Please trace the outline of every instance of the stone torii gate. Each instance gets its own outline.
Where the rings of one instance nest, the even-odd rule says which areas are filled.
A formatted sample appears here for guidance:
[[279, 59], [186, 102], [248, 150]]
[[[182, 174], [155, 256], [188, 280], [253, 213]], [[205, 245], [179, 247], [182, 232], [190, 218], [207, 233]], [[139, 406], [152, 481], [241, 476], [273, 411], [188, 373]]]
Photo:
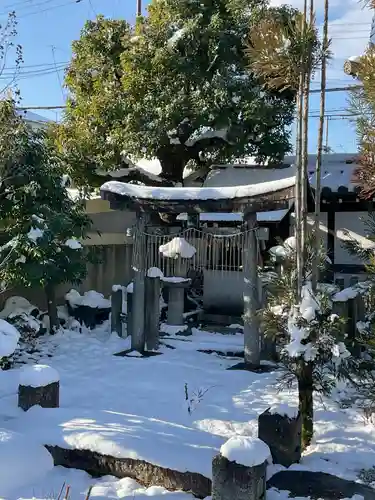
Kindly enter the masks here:
[[[138, 230], [143, 232], [149, 216], [151, 212], [174, 214], [186, 213], [192, 215], [207, 212], [243, 212], [244, 229], [248, 232], [247, 244], [243, 247], [244, 309], [244, 362], [250, 366], [260, 366], [260, 343], [259, 322], [256, 314], [260, 307], [257, 269], [258, 243], [256, 232], [257, 228], [257, 212], [276, 210], [288, 207], [288, 200], [294, 199], [295, 180], [295, 175], [276, 181], [252, 185], [210, 188], [158, 187], [141, 186], [114, 181], [106, 182], [101, 188], [101, 198], [109, 201], [111, 209], [136, 211]], [[145, 276], [144, 253], [138, 249], [137, 256], [138, 262], [134, 265], [133, 324], [132, 334], [135, 338], [134, 345], [144, 346], [144, 282]]]

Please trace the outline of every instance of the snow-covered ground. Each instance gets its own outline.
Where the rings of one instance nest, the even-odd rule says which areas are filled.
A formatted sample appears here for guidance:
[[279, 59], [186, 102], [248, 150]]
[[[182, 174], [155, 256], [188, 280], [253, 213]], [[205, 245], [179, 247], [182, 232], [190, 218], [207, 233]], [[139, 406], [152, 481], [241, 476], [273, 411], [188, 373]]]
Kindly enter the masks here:
[[[60, 409], [50, 410], [35, 407], [25, 413], [17, 408], [17, 389], [20, 373], [19, 368], [0, 373], [0, 428], [10, 432], [22, 433], [28, 442], [86, 449], [122, 457], [140, 458], [162, 466], [199, 472], [209, 477], [211, 473], [211, 460], [228, 438], [238, 435], [257, 437], [257, 416], [273, 405], [297, 406], [297, 395], [294, 390], [277, 392], [278, 373], [257, 374], [243, 371], [226, 371], [237, 361], [212, 354], [199, 353], [197, 349], [224, 350], [241, 350], [243, 343], [242, 335], [224, 335], [195, 331], [192, 337], [172, 337], [166, 341], [176, 349], [161, 347], [162, 355], [148, 358], [112, 356], [129, 348], [129, 341], [109, 334], [108, 324], [95, 331], [90, 333], [66, 332], [40, 339], [42, 355], [39, 363], [46, 364], [57, 370], [60, 378]], [[327, 472], [355, 481], [361, 469], [375, 465], [375, 431], [373, 425], [366, 422], [359, 409], [341, 409], [335, 400], [341, 396], [336, 390], [335, 398], [315, 401], [315, 435], [313, 445], [306, 451], [301, 464], [292, 467]], [[132, 480], [111, 478], [93, 479], [84, 472], [57, 467], [47, 468], [39, 478], [21, 486], [14, 484], [14, 490], [3, 497], [0, 486], [0, 498], [12, 499], [44, 499], [57, 498], [63, 484], [71, 486], [71, 500], [84, 499], [89, 487], [94, 485], [90, 498], [127, 498], [156, 496], [178, 500], [189, 500], [191, 496], [184, 493], [169, 493], [160, 488], [143, 488]], [[267, 497], [272, 500], [284, 498], [273, 492]], [[269, 475], [282, 467], [270, 466]], [[190, 401], [189, 406], [185, 399], [185, 387]]]

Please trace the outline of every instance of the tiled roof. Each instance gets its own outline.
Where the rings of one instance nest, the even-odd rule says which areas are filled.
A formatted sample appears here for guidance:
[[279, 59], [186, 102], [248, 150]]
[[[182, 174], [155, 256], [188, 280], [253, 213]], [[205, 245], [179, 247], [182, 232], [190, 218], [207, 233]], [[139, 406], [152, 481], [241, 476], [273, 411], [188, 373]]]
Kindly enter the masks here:
[[[207, 176], [204, 186], [211, 187], [243, 185], [279, 180], [289, 177], [294, 169], [295, 156], [286, 156], [282, 168], [271, 168], [254, 164], [253, 159], [246, 159], [239, 160], [237, 164], [218, 166], [214, 167]], [[341, 193], [354, 192], [358, 191], [358, 186], [353, 180], [353, 173], [356, 166], [356, 154], [324, 154], [322, 159], [321, 176], [322, 193]], [[308, 155], [308, 175], [311, 186], [314, 188], [316, 183], [315, 173], [316, 159], [316, 155]]]

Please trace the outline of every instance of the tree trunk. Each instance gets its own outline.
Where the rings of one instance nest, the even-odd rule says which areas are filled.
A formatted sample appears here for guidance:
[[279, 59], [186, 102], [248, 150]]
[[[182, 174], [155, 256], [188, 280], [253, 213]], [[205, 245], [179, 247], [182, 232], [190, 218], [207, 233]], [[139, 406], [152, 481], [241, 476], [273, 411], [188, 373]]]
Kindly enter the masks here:
[[55, 287], [51, 284], [47, 284], [45, 287], [45, 291], [47, 302], [47, 307], [49, 318], [49, 322], [50, 326], [49, 328], [50, 334], [55, 334], [59, 327], [60, 326], [58, 317], [55, 291]]
[[313, 435], [313, 367], [312, 363], [308, 363], [301, 361], [299, 366], [298, 377], [299, 408], [302, 420], [302, 449], [305, 450], [311, 443]]
[[186, 153], [185, 148], [181, 147], [180, 148], [176, 147], [163, 147], [157, 152], [157, 156], [160, 162], [162, 169], [162, 171], [160, 175], [166, 182], [175, 184], [176, 183], [183, 183], [183, 174], [185, 166], [187, 162], [185, 158]]
[[326, 87], [326, 53], [328, 49], [328, 34], [329, 0], [325, 0], [325, 2], [323, 36], [323, 52], [321, 74], [320, 111], [320, 116], [318, 134], [318, 143], [315, 179], [316, 177], [315, 196], [314, 227], [314, 253], [312, 267], [312, 287], [314, 292], [316, 292], [319, 276], [318, 265], [319, 267], [318, 256], [321, 242], [318, 237], [319, 231], [320, 212], [321, 192], [321, 169], [323, 146], [324, 124], [325, 107]]

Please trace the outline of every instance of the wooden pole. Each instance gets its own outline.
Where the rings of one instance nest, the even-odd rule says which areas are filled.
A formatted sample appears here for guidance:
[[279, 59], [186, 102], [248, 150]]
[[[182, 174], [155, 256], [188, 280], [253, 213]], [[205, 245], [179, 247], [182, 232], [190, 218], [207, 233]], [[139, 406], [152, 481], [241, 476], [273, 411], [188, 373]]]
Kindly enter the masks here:
[[138, 17], [142, 15], [142, 0], [136, 0], [136, 13], [137, 17]]

